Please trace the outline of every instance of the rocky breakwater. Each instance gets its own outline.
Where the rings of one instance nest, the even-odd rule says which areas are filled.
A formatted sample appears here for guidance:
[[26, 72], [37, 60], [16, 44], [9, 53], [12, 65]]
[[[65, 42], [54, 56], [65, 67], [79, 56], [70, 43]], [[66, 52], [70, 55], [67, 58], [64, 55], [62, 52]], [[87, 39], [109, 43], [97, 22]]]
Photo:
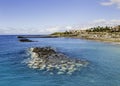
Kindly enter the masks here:
[[27, 62], [27, 63], [30, 68], [42, 70], [47, 72], [51, 74], [70, 74], [70, 75], [76, 71], [79, 71], [82, 67], [86, 67], [88, 64], [88, 62], [86, 61], [78, 60], [80, 59], [71, 58], [61, 53], [59, 53], [54, 49], [50, 47], [34, 47], [36, 48], [31, 48], [29, 49], [30, 57], [28, 61]]

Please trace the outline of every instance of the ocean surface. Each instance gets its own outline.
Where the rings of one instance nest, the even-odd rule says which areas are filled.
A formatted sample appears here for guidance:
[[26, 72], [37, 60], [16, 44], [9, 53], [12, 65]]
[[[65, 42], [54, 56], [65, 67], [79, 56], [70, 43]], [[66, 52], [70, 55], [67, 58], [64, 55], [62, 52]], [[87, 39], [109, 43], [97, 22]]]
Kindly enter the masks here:
[[[31, 40], [39, 41], [37, 42], [33, 42], [25, 43], [19, 42], [16, 36], [0, 36], [0, 86], [120, 86], [120, 45], [105, 43], [91, 41], [79, 39], [65, 38], [31, 38]], [[29, 57], [27, 54], [27, 52], [28, 48], [32, 47], [36, 47], [37, 45], [37, 47], [50, 46], [57, 49], [58, 51], [63, 53], [69, 56], [69, 57], [83, 59], [88, 60], [90, 64], [86, 67], [80, 70], [82, 71], [75, 73], [71, 75], [54, 75], [46, 74], [42, 71], [34, 69], [30, 69], [23, 61]]]

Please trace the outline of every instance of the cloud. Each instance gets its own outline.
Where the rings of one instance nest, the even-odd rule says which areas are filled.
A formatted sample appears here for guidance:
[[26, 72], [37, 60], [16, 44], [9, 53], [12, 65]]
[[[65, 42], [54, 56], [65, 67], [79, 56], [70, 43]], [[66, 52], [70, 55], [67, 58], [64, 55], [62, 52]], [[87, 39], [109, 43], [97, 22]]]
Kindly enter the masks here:
[[92, 22], [96, 25], [100, 25], [105, 26], [106, 25], [110, 26], [119, 25], [120, 24], [120, 20], [115, 19], [109, 20], [101, 19], [97, 19], [99, 20], [95, 20]]
[[49, 34], [55, 32], [61, 31], [62, 32], [63, 31], [72, 29], [72, 26], [57, 26], [43, 27], [38, 27], [40, 28], [36, 27], [31, 27], [33, 28], [29, 27], [23, 27], [25, 28], [21, 27], [23, 28], [13, 27], [2, 27], [1, 25], [0, 30], [0, 34]]
[[118, 9], [120, 9], [120, 0], [110, 0], [106, 2], [102, 2], [101, 5], [105, 6], [109, 6], [113, 5], [117, 6]]
[[38, 27], [40, 28], [36, 27], [23, 27], [25, 28], [21, 27], [23, 28], [13, 27], [2, 27], [1, 25], [0, 30], [0, 34], [49, 34], [55, 32], [59, 32], [60, 30], [60, 32], [68, 30], [83, 29], [87, 29], [92, 27], [101, 26], [112, 26], [119, 25], [120, 24], [120, 20], [114, 19], [110, 20], [102, 19], [96, 19], [98, 20], [94, 20], [90, 22], [83, 24], [73, 25], [75, 26], [71, 25], [73, 26], [68, 25], [64, 26], [57, 26], [43, 27]]
[[75, 29], [84, 29], [82, 30], [86, 29], [99, 26], [113, 26], [120, 25], [120, 20], [114, 19], [110, 20], [102, 19], [96, 19], [98, 20], [94, 20], [85, 24], [80, 25]]

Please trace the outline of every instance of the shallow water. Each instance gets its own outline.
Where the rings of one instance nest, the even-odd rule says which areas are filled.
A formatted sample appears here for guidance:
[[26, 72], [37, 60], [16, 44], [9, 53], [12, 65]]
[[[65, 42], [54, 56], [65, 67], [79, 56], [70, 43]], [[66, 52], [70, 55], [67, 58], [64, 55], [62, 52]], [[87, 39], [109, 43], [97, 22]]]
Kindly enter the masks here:
[[[19, 42], [16, 36], [0, 36], [0, 82], [0, 86], [119, 86], [120, 84], [120, 45], [116, 45], [104, 43], [97, 42], [84, 40], [79, 39], [63, 38], [34, 38], [31, 40], [35, 40], [39, 42], [37, 42], [23, 43]], [[90, 65], [88, 67], [84, 68], [79, 72], [75, 73], [72, 75], [53, 75], [47, 74], [42, 71], [32, 69], [28, 68], [26, 64], [22, 63], [22, 61], [28, 57], [26, 53], [28, 48], [33, 47], [37, 47], [48, 46], [52, 46], [52, 47], [57, 49], [58, 51], [63, 53], [71, 57], [76, 58], [85, 59], [89, 61], [90, 63]]]

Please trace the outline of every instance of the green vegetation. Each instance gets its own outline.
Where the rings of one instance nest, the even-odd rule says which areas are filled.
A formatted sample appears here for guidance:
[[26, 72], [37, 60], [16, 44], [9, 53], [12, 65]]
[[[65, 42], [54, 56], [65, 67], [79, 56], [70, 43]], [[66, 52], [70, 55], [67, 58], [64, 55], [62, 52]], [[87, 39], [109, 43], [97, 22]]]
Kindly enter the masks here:
[[100, 27], [100, 26], [92, 28], [86, 30], [86, 32], [111, 32], [109, 33], [116, 32], [120, 32], [120, 25], [113, 27], [107, 27], [109, 26], [104, 27]]
[[57, 36], [62, 36], [66, 37], [71, 36], [69, 37], [73, 36], [77, 36], [70, 31], [67, 31], [63, 32], [56, 32], [50, 35]]
[[105, 26], [107, 27], [102, 27], [98, 26], [98, 27], [91, 28], [86, 30], [88, 32], [110, 32], [111, 31], [111, 27]]

